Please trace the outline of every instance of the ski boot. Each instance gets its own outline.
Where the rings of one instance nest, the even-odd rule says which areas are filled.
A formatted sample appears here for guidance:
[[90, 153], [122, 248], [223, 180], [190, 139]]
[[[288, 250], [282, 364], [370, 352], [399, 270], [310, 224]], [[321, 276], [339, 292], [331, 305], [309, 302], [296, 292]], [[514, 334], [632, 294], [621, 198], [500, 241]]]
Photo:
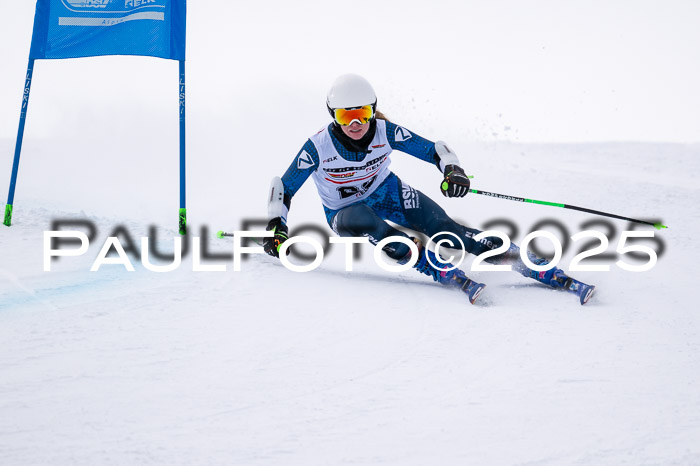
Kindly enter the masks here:
[[454, 272], [450, 284], [457, 286], [468, 296], [471, 304], [475, 302], [487, 285], [470, 280], [463, 271], [459, 269], [455, 269], [447, 273]]
[[[596, 286], [586, 284], [570, 277], [563, 271], [557, 268], [553, 268], [546, 271], [538, 272], [530, 269], [530, 277], [540, 282], [553, 287], [563, 289], [578, 296], [581, 305], [586, 304], [592, 295]], [[547, 259], [539, 258], [533, 261], [536, 265], [543, 265], [548, 263]]]
[[[454, 287], [458, 288], [467, 295], [472, 305], [475, 302], [482, 292], [486, 285], [469, 279], [463, 271], [457, 268], [450, 270], [446, 270], [452, 265], [439, 260], [435, 254], [423, 245], [419, 240], [412, 238], [418, 247], [419, 251], [419, 259], [413, 267], [419, 272], [430, 276], [436, 281], [445, 286]], [[410, 259], [411, 255], [410, 250], [407, 255], [398, 262], [405, 265]]]

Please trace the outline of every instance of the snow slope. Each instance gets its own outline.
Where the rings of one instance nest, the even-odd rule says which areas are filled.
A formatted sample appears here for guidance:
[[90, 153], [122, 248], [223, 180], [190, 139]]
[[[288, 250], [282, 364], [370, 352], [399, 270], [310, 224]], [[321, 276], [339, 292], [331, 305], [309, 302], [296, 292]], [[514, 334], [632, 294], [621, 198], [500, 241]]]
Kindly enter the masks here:
[[[635, 217], [658, 218], [671, 228], [656, 233], [666, 247], [653, 271], [629, 273], [613, 265], [610, 272], [584, 272], [575, 275], [599, 286], [589, 305], [581, 307], [573, 296], [553, 291], [513, 273], [477, 272], [469, 274], [488, 284], [480, 304], [471, 306], [461, 294], [442, 288], [414, 272], [385, 273], [371, 261], [369, 246], [353, 272], [343, 271], [341, 249], [333, 249], [319, 269], [305, 274], [291, 272], [264, 255], [245, 261], [241, 272], [233, 272], [231, 260], [215, 261], [228, 267], [226, 272], [193, 272], [191, 253], [175, 272], [157, 274], [135, 262], [135, 273], [113, 264], [92, 273], [88, 271], [110, 231], [122, 224], [136, 241], [152, 222], [158, 226], [160, 250], [172, 249], [175, 224], [174, 189], [165, 154], [157, 152], [140, 168], [165, 167], [158, 175], [130, 177], [120, 164], [103, 176], [72, 179], [71, 167], [50, 155], [63, 150], [59, 140], [29, 140], [16, 202], [14, 226], [0, 229], [0, 465], [153, 464], [183, 465], [374, 464], [401, 465], [448, 464], [700, 464], [700, 318], [693, 303], [697, 255], [692, 240], [700, 225], [699, 200], [700, 145], [610, 143], [557, 145], [472, 142], [449, 140], [475, 178], [474, 188], [583, 206]], [[198, 158], [189, 185], [190, 230], [240, 229], [243, 219], [264, 217], [268, 172], [258, 177], [232, 177], [250, 162], [244, 158], [210, 156], [194, 145]], [[470, 195], [464, 200], [443, 199], [438, 193], [439, 173], [421, 162], [395, 152], [393, 168], [404, 181], [430, 195], [457, 218], [479, 229], [490, 219], [509, 217], [520, 229], [517, 243], [539, 219], [556, 218], [574, 235], [590, 215]], [[98, 237], [84, 256], [54, 261], [51, 273], [42, 270], [42, 235], [54, 218], [86, 218], [98, 225]], [[294, 199], [290, 224], [315, 223], [327, 229], [311, 182]], [[270, 168], [281, 173], [296, 149], [268, 158]], [[70, 154], [76, 164], [89, 163], [95, 152], [80, 146]], [[233, 242], [207, 238], [213, 252], [229, 252]], [[10, 166], [12, 142], [3, 140], [0, 166]], [[613, 251], [625, 222], [614, 222], [618, 232], [609, 242]], [[566, 266], [576, 251], [571, 247], [562, 262]]]

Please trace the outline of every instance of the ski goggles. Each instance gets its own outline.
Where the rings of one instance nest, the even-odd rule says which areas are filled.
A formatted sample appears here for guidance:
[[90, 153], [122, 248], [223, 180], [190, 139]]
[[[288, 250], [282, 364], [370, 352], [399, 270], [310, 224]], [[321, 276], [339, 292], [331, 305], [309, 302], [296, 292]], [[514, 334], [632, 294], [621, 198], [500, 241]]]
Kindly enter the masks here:
[[369, 122], [374, 115], [373, 105], [365, 105], [365, 106], [349, 109], [334, 109], [333, 114], [335, 121], [342, 126], [349, 126], [356, 121], [362, 124]]

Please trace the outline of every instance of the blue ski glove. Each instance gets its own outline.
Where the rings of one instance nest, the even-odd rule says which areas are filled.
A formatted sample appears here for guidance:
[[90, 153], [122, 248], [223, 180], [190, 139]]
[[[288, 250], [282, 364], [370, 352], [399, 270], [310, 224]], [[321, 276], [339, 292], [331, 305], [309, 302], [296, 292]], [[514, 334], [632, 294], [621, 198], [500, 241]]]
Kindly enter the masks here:
[[[288, 229], [280, 217], [276, 217], [269, 221], [266, 230], [275, 232], [273, 237], [265, 237], [263, 240], [263, 248], [266, 253], [274, 257], [279, 257], [279, 250], [283, 242], [285, 242], [288, 238]], [[290, 252], [288, 248], [287, 255]]]
[[441, 190], [444, 196], [449, 197], [463, 197], [468, 194], [470, 187], [470, 180], [465, 174], [462, 168], [457, 165], [446, 165], [444, 173], [444, 179], [441, 185]]

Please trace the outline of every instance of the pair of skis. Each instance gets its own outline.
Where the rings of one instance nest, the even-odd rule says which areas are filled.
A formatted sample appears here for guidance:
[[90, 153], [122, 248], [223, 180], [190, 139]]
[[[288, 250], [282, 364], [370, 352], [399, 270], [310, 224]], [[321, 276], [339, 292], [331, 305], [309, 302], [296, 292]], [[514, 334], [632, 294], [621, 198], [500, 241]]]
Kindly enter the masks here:
[[[591, 297], [596, 286], [586, 284], [567, 276], [562, 276], [554, 288], [560, 288], [579, 297], [580, 305], [586, 304]], [[485, 284], [477, 282], [466, 277], [462, 278], [456, 275], [453, 280], [454, 285], [467, 295], [471, 303], [474, 304], [483, 291], [486, 286]]]
[[[578, 296], [581, 305], [586, 304], [592, 295], [595, 287], [576, 280], [567, 276], [562, 280], [560, 280], [558, 287], [563, 289]], [[459, 288], [459, 290], [467, 295], [471, 304], [474, 304], [482, 293], [486, 286], [485, 284], [477, 282], [465, 276], [463, 278], [456, 275], [450, 285]], [[229, 233], [222, 231], [217, 231], [217, 238], [233, 237], [234, 233]], [[250, 238], [257, 244], [262, 246], [262, 238]]]

